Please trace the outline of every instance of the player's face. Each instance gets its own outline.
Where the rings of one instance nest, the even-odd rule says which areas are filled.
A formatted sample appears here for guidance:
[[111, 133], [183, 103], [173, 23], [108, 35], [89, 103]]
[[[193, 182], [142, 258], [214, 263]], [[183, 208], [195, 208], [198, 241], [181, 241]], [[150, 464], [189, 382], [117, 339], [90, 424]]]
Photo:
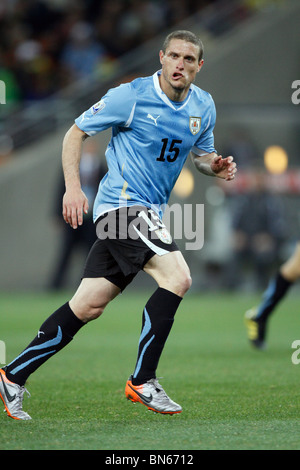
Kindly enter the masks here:
[[172, 39], [170, 42], [168, 47], [165, 52], [160, 51], [160, 61], [162, 65], [162, 73], [160, 77], [160, 82], [162, 90], [165, 92], [170, 99], [180, 101], [185, 99], [191, 84], [195, 79], [196, 75], [200, 70], [203, 64], [203, 60], [199, 61], [199, 50], [196, 45], [181, 39]]

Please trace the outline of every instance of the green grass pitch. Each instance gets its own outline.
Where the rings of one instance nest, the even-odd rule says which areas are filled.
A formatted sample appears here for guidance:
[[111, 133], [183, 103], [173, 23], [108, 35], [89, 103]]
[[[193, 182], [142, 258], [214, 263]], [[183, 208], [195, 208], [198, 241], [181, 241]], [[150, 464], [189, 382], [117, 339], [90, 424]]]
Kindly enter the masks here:
[[[277, 309], [269, 328], [268, 349], [262, 352], [251, 349], [246, 338], [243, 317], [244, 311], [256, 303], [260, 297], [251, 294], [189, 293], [181, 304], [170, 336], [159, 365], [158, 376], [163, 377], [160, 381], [168, 394], [184, 408], [181, 414], [172, 416], [155, 414], [140, 404], [133, 404], [125, 399], [124, 392], [125, 382], [134, 369], [143, 307], [151, 293], [136, 291], [130, 287], [109, 306], [101, 318], [87, 325], [63, 351], [51, 359], [28, 379], [27, 387], [32, 398], [24, 398], [24, 409], [33, 417], [32, 421], [20, 422], [7, 418], [4, 413], [0, 413], [0, 449], [47, 450], [218, 450], [300, 449], [300, 419], [299, 386], [300, 366], [292, 363], [292, 342], [300, 338], [299, 296], [296, 292], [288, 296]], [[0, 297], [0, 339], [5, 342], [7, 363], [13, 359], [31, 340], [46, 317], [69, 298], [67, 294], [33, 293], [8, 294], [2, 293]]]

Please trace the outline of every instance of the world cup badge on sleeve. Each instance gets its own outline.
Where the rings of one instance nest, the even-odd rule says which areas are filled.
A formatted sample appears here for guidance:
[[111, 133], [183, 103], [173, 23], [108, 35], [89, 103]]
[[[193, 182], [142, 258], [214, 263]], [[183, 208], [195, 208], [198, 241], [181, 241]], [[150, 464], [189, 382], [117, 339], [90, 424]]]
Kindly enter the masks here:
[[92, 107], [92, 113], [93, 115], [97, 113], [102, 110], [105, 106], [105, 104], [104, 100], [100, 100], [99, 102], [95, 103]]
[[201, 117], [190, 117], [189, 122], [189, 127], [192, 134], [195, 135], [200, 131], [201, 125]]

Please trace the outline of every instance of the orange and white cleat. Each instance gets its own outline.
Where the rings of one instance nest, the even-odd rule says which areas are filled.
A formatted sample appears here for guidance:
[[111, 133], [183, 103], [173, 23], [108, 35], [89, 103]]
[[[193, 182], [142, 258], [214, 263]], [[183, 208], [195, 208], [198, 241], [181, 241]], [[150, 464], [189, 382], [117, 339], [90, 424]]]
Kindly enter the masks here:
[[126, 384], [125, 391], [125, 395], [127, 399], [133, 402], [138, 402], [146, 406], [150, 410], [160, 413], [165, 414], [173, 414], [180, 413], [182, 410], [181, 406], [170, 399], [156, 378], [150, 379], [145, 383], [141, 385], [136, 386], [132, 384], [132, 376], [130, 376]]
[[22, 410], [23, 397], [25, 392], [30, 396], [30, 395], [26, 388], [23, 385], [22, 387], [8, 380], [5, 373], [5, 369], [0, 369], [0, 397], [4, 404], [7, 415], [12, 418], [16, 420], [30, 420], [31, 418], [27, 413]]

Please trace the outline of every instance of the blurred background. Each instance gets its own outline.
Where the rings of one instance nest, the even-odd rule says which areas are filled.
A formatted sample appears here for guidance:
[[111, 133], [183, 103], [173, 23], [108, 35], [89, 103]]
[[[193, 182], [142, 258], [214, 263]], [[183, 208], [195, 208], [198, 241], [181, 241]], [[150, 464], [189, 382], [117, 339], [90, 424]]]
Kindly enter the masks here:
[[[299, 236], [300, 214], [299, 202], [300, 184], [300, 164], [298, 155], [300, 146], [300, 94], [297, 90], [300, 86], [300, 2], [296, 0], [241, 0], [237, 1], [209, 0], [113, 0], [0, 0], [0, 78], [1, 82], [0, 127], [0, 291], [64, 289], [78, 286], [86, 253], [95, 236], [91, 221], [87, 218], [81, 230], [68, 229], [61, 216], [61, 201], [63, 190], [61, 151], [63, 136], [76, 117], [100, 99], [109, 88], [139, 76], [150, 75], [160, 68], [158, 54], [165, 36], [174, 29], [188, 29], [199, 35], [205, 46], [204, 66], [198, 75], [196, 84], [213, 95], [217, 109], [217, 121], [215, 129], [215, 144], [220, 155], [234, 155], [240, 169], [234, 182], [227, 183], [199, 175], [188, 160], [171, 197], [170, 204], [204, 204], [204, 246], [199, 250], [185, 250], [186, 240], [177, 239], [191, 268], [194, 290], [211, 289], [246, 291], [263, 290], [266, 286], [270, 275], [291, 253]], [[85, 142], [81, 170], [83, 187], [92, 202], [99, 181], [106, 169], [104, 154], [110, 135], [110, 131]], [[135, 288], [150, 282], [140, 274], [135, 282]]]

